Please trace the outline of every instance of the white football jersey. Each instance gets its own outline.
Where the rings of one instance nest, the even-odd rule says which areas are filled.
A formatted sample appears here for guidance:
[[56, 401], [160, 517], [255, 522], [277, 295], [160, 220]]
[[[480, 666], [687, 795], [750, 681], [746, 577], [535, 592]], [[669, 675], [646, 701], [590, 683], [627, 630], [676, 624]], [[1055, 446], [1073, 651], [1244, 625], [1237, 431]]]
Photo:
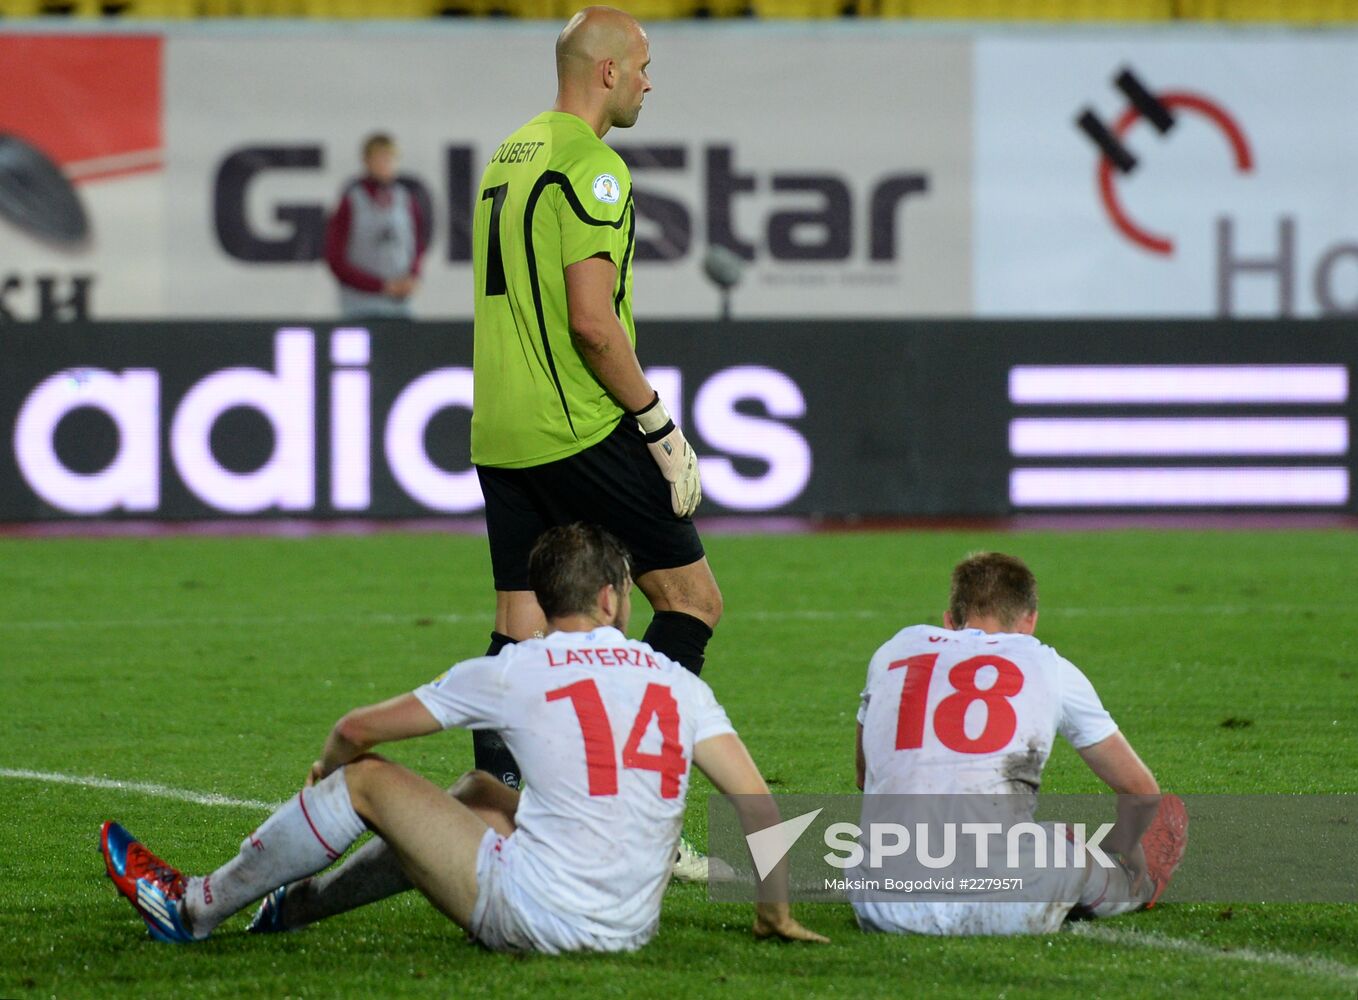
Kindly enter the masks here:
[[499, 730], [520, 766], [525, 782], [516, 817], [515, 850], [528, 875], [527, 891], [543, 906], [586, 923], [606, 934], [632, 934], [656, 923], [677, 848], [695, 744], [735, 730], [707, 684], [645, 643], [628, 639], [615, 628], [603, 627], [587, 633], [560, 632], [508, 646], [498, 655], [466, 661], [413, 693], [443, 726]]
[[872, 658], [858, 714], [867, 768], [864, 791], [869, 794], [999, 794], [1036, 791], [1058, 730], [1076, 749], [1090, 746], [1117, 732], [1117, 726], [1102, 705], [1090, 682], [1077, 667], [1032, 636], [1017, 634], [988, 634], [977, 629], [953, 630], [921, 625], [905, 628], [882, 646]]

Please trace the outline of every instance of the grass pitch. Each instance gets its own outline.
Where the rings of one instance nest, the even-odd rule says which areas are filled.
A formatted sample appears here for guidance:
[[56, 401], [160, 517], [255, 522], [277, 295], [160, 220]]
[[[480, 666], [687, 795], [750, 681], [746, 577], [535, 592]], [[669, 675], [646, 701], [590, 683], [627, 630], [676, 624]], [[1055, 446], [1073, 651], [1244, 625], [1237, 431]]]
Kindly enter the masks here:
[[[100, 821], [116, 817], [174, 864], [198, 872], [225, 860], [266, 813], [259, 805], [200, 805], [132, 790], [56, 783], [51, 776], [102, 777], [267, 803], [293, 794], [334, 720], [349, 708], [413, 688], [455, 660], [483, 652], [490, 623], [489, 563], [482, 538], [394, 534], [371, 537], [0, 541], [0, 802], [0, 996], [750, 996], [1075, 997], [1165, 995], [1352, 998], [1358, 990], [1358, 913], [1352, 906], [1229, 904], [1174, 905], [1041, 938], [944, 940], [859, 935], [847, 906], [801, 905], [798, 916], [833, 939], [823, 948], [754, 943], [748, 906], [708, 903], [701, 887], [671, 887], [656, 940], [639, 954], [619, 957], [513, 958], [482, 953], [417, 896], [408, 895], [294, 935], [246, 936], [247, 913], [226, 923], [209, 943], [181, 949], [155, 944], [103, 875], [95, 841]], [[1166, 790], [1183, 792], [1358, 792], [1358, 630], [1354, 629], [1358, 534], [1329, 532], [941, 533], [709, 538], [728, 609], [704, 671], [776, 791], [851, 792], [853, 714], [869, 654], [901, 625], [941, 619], [951, 564], [971, 550], [996, 547], [1028, 559], [1043, 588], [1039, 635], [1081, 666]], [[390, 748], [394, 757], [439, 780], [471, 766], [470, 737], [456, 732]], [[1059, 740], [1043, 782], [1047, 792], [1095, 792], [1099, 783]], [[708, 785], [695, 779], [687, 829], [703, 841]], [[641, 635], [649, 616], [641, 600], [630, 633]]]

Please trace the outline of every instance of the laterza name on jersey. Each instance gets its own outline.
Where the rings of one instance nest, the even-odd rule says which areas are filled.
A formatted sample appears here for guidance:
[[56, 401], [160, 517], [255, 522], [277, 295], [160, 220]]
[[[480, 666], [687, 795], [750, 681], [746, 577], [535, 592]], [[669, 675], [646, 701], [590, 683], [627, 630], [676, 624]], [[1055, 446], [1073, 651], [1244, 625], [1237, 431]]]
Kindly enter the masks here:
[[[633, 666], [651, 669], [661, 669], [661, 665], [652, 655], [639, 649], [622, 647], [602, 648], [567, 649], [563, 651], [550, 648], [546, 650], [548, 667], [556, 667], [574, 665], [584, 665], [610, 667], [617, 666]], [[564, 658], [558, 658], [564, 651]]]

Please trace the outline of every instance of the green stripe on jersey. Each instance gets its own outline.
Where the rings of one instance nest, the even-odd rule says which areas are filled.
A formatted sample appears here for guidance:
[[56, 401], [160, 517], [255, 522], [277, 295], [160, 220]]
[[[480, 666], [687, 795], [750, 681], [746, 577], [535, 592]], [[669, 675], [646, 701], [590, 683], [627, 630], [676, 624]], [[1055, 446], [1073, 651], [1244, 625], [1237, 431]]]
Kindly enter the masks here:
[[480, 466], [529, 467], [568, 457], [604, 439], [617, 424], [624, 412], [597, 379], [573, 343], [569, 329], [564, 270], [569, 265], [600, 254], [610, 256], [618, 270], [614, 309], [635, 346], [631, 293], [635, 223], [630, 173], [618, 154], [599, 139], [583, 120], [568, 113], [544, 112], [515, 132], [496, 150], [483, 175], [474, 218], [474, 408], [471, 433], [472, 461]]

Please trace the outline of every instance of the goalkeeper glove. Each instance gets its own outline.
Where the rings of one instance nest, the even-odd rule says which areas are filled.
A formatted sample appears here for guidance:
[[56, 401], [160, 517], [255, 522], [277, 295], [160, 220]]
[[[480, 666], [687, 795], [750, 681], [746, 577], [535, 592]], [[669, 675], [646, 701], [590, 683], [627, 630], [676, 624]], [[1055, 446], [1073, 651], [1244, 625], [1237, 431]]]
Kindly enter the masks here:
[[682, 433], [673, 422], [658, 394], [647, 407], [633, 414], [642, 432], [649, 451], [659, 467], [665, 480], [670, 484], [672, 511], [679, 517], [690, 517], [701, 501], [701, 490], [696, 455]]

